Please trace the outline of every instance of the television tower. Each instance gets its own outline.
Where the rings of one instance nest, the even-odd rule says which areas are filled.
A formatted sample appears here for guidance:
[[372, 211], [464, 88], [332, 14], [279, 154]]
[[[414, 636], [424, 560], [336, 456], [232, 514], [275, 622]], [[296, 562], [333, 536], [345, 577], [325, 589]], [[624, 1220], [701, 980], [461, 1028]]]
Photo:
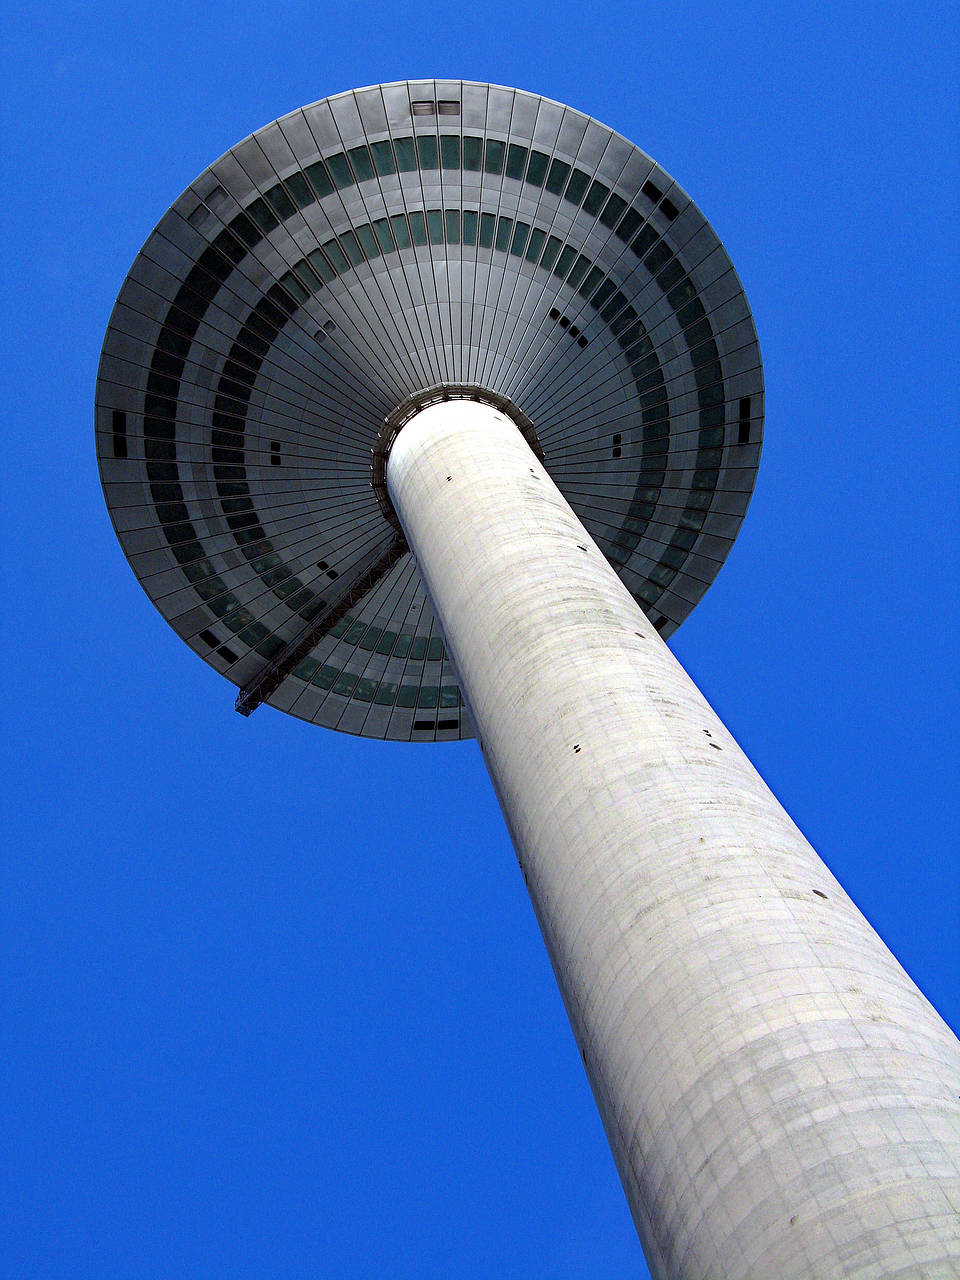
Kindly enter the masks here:
[[960, 1046], [785, 813], [664, 643], [716, 576], [745, 515], [759, 460], [763, 393], [760, 355], [748, 303], [724, 248], [690, 197], [642, 151], [591, 118], [533, 94], [472, 82], [425, 80], [341, 93], [275, 121], [236, 146], [193, 182], [156, 226], [126, 278], [106, 333], [97, 389], [97, 443], [105, 495], [121, 545], [152, 602], [190, 647], [240, 688], [236, 708], [247, 716], [262, 702], [324, 726], [376, 738], [431, 742], [477, 736], [499, 797], [653, 1276], [696, 1280], [960, 1276]]

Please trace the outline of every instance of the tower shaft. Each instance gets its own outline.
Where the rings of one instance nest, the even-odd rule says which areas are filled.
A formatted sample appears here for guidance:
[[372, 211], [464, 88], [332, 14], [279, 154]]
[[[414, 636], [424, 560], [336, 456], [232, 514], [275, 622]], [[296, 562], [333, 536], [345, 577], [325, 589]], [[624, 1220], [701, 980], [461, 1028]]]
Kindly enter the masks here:
[[960, 1276], [960, 1045], [811, 848], [634, 601], [511, 421], [489, 406], [454, 400], [422, 411], [397, 436], [387, 466], [388, 490], [442, 625], [536, 912], [653, 1276], [696, 1280]]

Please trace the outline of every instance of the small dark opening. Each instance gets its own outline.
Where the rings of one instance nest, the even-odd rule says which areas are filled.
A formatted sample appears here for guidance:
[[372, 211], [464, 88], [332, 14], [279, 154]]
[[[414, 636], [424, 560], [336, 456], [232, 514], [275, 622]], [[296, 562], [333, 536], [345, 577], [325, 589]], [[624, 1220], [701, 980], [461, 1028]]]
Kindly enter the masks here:
[[278, 466], [281, 464], [281, 448], [280, 443], [276, 441], [272, 441], [270, 446], [271, 452], [271, 465]]
[[325, 570], [328, 568], [328, 564], [325, 560], [321, 560], [317, 562], [317, 567], [321, 570]]
[[128, 452], [126, 434], [126, 413], [122, 411], [113, 411], [112, 416], [113, 446], [114, 458], [127, 458]]
[[647, 196], [653, 203], [657, 203], [661, 200], [663, 193], [653, 182], [648, 180], [643, 184], [642, 189], [643, 194]]
[[584, 348], [588, 345], [588, 341], [582, 334], [577, 339], [579, 347]]
[[585, 552], [587, 551], [587, 547], [581, 544], [577, 544], [578, 548], [583, 551]]
[[580, 332], [579, 328], [575, 324], [571, 324], [569, 328], [569, 332], [572, 337], [577, 338], [580, 336]]
[[437, 721], [437, 729], [442, 730], [457, 729], [459, 722], [456, 718], [446, 718]]
[[817, 889], [813, 889], [812, 891], [816, 897], [817, 896], [822, 899], [827, 900], [827, 895], [823, 892]]
[[338, 578], [338, 571], [332, 569], [328, 569], [327, 574], [328, 578], [332, 580]]
[[238, 656], [226, 645], [221, 645], [217, 651], [227, 662], [232, 663], [236, 662], [238, 660]]
[[199, 637], [204, 643], [210, 647], [216, 647], [219, 643], [213, 632], [208, 629], [205, 629], [199, 632]]
[[620, 458], [622, 453], [621, 445], [622, 443], [622, 437], [621, 433], [614, 433], [612, 440], [612, 456], [615, 458]]
[[673, 220], [678, 216], [679, 210], [669, 198], [664, 198], [661, 203], [661, 211], [666, 215], [669, 220]]
[[556, 307], [552, 307], [549, 313], [550, 319], [555, 321], [559, 319], [560, 315], [559, 311]]
[[568, 317], [564, 316], [560, 316], [559, 321], [562, 328], [567, 329], [570, 327], [570, 321]]
[[662, 632], [667, 625], [669, 620], [665, 617], [662, 617], [654, 623], [655, 628], [658, 632]]
[[749, 442], [750, 436], [751, 397], [742, 397], [739, 402], [739, 419], [738, 442], [741, 445]]
[[414, 730], [431, 730], [435, 728], [436, 722], [432, 720], [422, 719], [416, 719], [414, 722]]
[[580, 744], [574, 744], [573, 749], [574, 753], [578, 753], [582, 750]]

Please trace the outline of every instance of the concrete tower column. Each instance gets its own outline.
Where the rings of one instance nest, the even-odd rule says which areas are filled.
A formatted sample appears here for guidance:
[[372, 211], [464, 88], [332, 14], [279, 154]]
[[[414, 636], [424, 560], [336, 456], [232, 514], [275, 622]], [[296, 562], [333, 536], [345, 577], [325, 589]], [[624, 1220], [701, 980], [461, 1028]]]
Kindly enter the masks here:
[[653, 1276], [699, 1280], [960, 1276], [960, 1045], [817, 856], [635, 603], [511, 421], [487, 405], [454, 400], [425, 409], [402, 428], [387, 463], [388, 489], [444, 631], [506, 819]]

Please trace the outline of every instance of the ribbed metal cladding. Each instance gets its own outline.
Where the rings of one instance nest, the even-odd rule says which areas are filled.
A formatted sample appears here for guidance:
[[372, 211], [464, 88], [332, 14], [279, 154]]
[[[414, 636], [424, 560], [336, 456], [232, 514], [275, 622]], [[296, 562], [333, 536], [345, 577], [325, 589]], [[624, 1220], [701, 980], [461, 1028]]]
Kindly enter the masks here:
[[[417, 81], [347, 92], [296, 111], [240, 142], [192, 183], [151, 233], [122, 288], [105, 338], [97, 390], [97, 450], [107, 501], [122, 546], [150, 599], [191, 647], [236, 685], [246, 688], [318, 618], [336, 615], [340, 588], [390, 537], [390, 525], [371, 487], [371, 449], [397, 408], [434, 386], [476, 386], [535, 422], [547, 469], [662, 635], [681, 623], [717, 574], [742, 522], [758, 466], [763, 418], [763, 372], [750, 309], [729, 258], [700, 210], [660, 166], [621, 136], [577, 111], [522, 91], [462, 81]], [[470, 736], [473, 728], [415, 564], [408, 554], [329, 630], [269, 695], [271, 705], [321, 725], [378, 738], [432, 741]]]
[[603, 553], [508, 418], [487, 405], [452, 403], [427, 408], [400, 430], [386, 467], [390, 495], [446, 633], [653, 1275], [660, 1280], [940, 1280], [960, 1276], [960, 1045], [793, 824], [610, 567]]

